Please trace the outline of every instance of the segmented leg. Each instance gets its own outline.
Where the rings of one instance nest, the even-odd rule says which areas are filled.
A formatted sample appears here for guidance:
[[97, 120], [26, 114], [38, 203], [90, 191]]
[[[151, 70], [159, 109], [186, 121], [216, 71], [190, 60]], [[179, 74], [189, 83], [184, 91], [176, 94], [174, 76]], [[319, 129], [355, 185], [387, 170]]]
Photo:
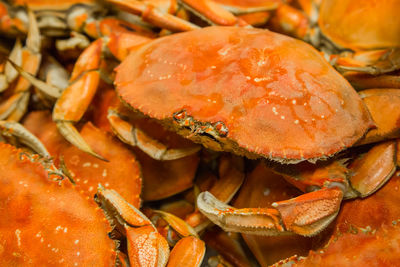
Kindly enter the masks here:
[[383, 88], [395, 88], [400, 89], [400, 73], [389, 74], [385, 74], [377, 76], [366, 74], [355, 72], [347, 72], [343, 74], [349, 82], [358, 90], [362, 89]]
[[[92, 148], [83, 140], [74, 126], [74, 124], [80, 120], [94, 97], [100, 81], [100, 69], [103, 62], [102, 57], [106, 47], [118, 57], [127, 55], [129, 50], [135, 47], [142, 45], [150, 40], [150, 38], [142, 36], [121, 27], [115, 29], [119, 36], [112, 35], [113, 31], [108, 31], [111, 35], [99, 39], [94, 42], [88, 47], [84, 51], [79, 57], [75, 65], [70, 78], [70, 84], [63, 92], [61, 96], [56, 103], [53, 110], [53, 120], [55, 121], [60, 132], [68, 141], [82, 150], [100, 159], [106, 160], [102, 156], [94, 152]], [[130, 40], [129, 42], [124, 38], [122, 38], [119, 34], [121, 34]]]
[[[1, 91], [3, 91], [7, 89], [10, 83], [11, 83], [18, 77], [18, 73], [9, 62], [6, 62], [5, 66], [4, 67], [4, 71], [5, 81]], [[9, 55], [9, 59], [16, 63], [20, 67], [22, 63], [22, 46], [21, 42], [19, 38], [17, 38], [13, 48], [10, 53]]]
[[27, 146], [31, 148], [33, 151], [46, 158], [50, 158], [50, 155], [46, 148], [39, 139], [30, 132], [27, 129], [17, 122], [9, 121], [0, 121], [0, 135], [3, 135], [12, 136], [18, 139], [18, 141]]
[[[273, 0], [263, 1], [251, 3], [249, 2], [246, 4], [235, 3], [234, 1], [219, 0], [215, 0], [213, 1], [217, 3], [226, 10], [227, 10], [237, 15], [245, 14], [249, 14], [267, 11], [271, 11], [277, 9], [283, 2], [280, 0]], [[185, 2], [192, 2], [194, 1], [188, 0], [182, 0]]]
[[108, 0], [108, 2], [114, 4], [120, 8], [129, 12], [136, 15], [140, 16], [143, 20], [148, 22], [159, 27], [168, 29], [172, 31], [187, 31], [196, 29], [200, 28], [198, 26], [186, 21], [167, 13], [160, 11], [157, 7], [153, 5], [149, 2], [145, 2], [134, 0]]
[[330, 188], [308, 193], [290, 200], [273, 203], [273, 208], [257, 208], [237, 209], [222, 202], [217, 199], [209, 192], [200, 193], [197, 199], [197, 204], [200, 211], [216, 224], [226, 231], [240, 232], [248, 234], [269, 235], [281, 235], [294, 233], [306, 236], [311, 236], [317, 234], [327, 226], [336, 216], [339, 210], [343, 194], [342, 190], [338, 188]]
[[129, 258], [132, 265], [137, 266], [165, 266], [168, 260], [168, 266], [200, 266], [205, 252], [205, 243], [199, 239], [196, 232], [186, 223], [181, 219], [171, 214], [160, 211], [156, 211], [165, 221], [183, 237], [175, 246], [170, 255], [168, 244], [164, 237], [158, 233], [156, 228], [146, 216], [127, 202], [113, 190], [109, 190], [99, 186], [98, 191], [98, 197], [106, 211], [111, 211], [114, 216], [114, 220], [117, 225], [123, 226], [127, 237]]
[[[34, 75], [35, 76], [38, 71], [41, 59], [40, 50], [40, 32], [34, 15], [32, 11], [28, 11], [29, 23], [29, 27], [28, 36], [26, 42], [26, 47], [22, 48], [19, 53], [18, 42], [16, 45], [15, 55], [10, 56], [18, 61], [21, 56], [21, 68], [25, 71]], [[13, 90], [13, 95], [3, 103], [0, 108], [0, 118], [19, 121], [26, 112], [29, 98], [29, 94], [30, 82], [21, 76], [17, 81]], [[17, 72], [14, 70], [8, 73], [10, 81], [12, 80]]]
[[13, 36], [25, 33], [28, 31], [28, 20], [23, 14], [17, 13], [17, 17], [11, 17], [9, 11], [10, 7], [5, 3], [4, 2], [0, 2], [0, 31], [3, 33]]
[[100, 80], [100, 76], [98, 70], [100, 68], [103, 45], [103, 40], [99, 39], [91, 44], [80, 56], [75, 66], [70, 79], [70, 86], [66, 88], [56, 103], [53, 110], [53, 120], [55, 121], [60, 132], [68, 141], [82, 150], [100, 159], [104, 159], [102, 156], [95, 153], [80, 135], [73, 125], [80, 120], [90, 103], [97, 89]]
[[354, 71], [374, 75], [378, 75], [394, 71], [400, 68], [400, 48], [392, 48], [390, 49], [386, 49], [369, 51], [365, 51], [357, 52], [353, 54], [346, 53], [345, 52], [343, 56], [339, 55], [332, 55], [330, 60], [336, 68], [340, 71]]
[[176, 149], [170, 149], [163, 144], [152, 138], [140, 129], [135, 127], [131, 124], [123, 120], [115, 110], [109, 108], [108, 118], [113, 130], [118, 137], [122, 141], [132, 146], [136, 146], [152, 158], [158, 160], [173, 160], [189, 156], [199, 151], [202, 148], [199, 146], [194, 146], [186, 148]]
[[[222, 202], [227, 203], [231, 200], [239, 189], [243, 182], [245, 177], [244, 172], [244, 163], [242, 158], [235, 156], [229, 155], [225, 155], [221, 157], [219, 164], [219, 179], [208, 190], [214, 195], [218, 197]], [[187, 216], [185, 220], [198, 232], [204, 231], [203, 230], [212, 223], [201, 213], [199, 209], [196, 209], [195, 211]]]

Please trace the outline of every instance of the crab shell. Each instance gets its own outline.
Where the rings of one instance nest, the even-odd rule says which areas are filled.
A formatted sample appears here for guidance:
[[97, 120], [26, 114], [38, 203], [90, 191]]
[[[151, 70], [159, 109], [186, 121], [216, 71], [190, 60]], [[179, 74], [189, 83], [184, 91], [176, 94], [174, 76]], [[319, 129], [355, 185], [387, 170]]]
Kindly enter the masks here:
[[54, 170], [47, 167], [46, 161], [35, 158], [10, 145], [0, 143], [0, 183], [1, 187], [0, 194], [0, 266], [61, 266], [66, 264], [72, 266], [114, 266], [116, 258], [115, 243], [106, 235], [111, 229], [104, 215], [94, 202], [89, 200], [83, 195], [79, 193], [68, 179], [55, 181], [60, 178], [52, 174]]
[[210, 27], [203, 29], [160, 38], [142, 47], [136, 52], [129, 55], [117, 69], [116, 82], [117, 92], [123, 100], [133, 108], [174, 128], [180, 134], [213, 150], [229, 151], [252, 158], [263, 157], [282, 162], [293, 163], [305, 160], [313, 161], [330, 156], [350, 146], [360, 139], [373, 124], [369, 114], [361, 99], [347, 81], [339, 74], [319, 55], [318, 51], [301, 41], [265, 30], [228, 27]]
[[398, 0], [370, 0], [366, 1], [352, 0], [324, 0], [321, 4], [318, 24], [323, 34], [337, 45], [341, 47], [357, 50], [373, 49], [391, 47], [400, 47], [400, 4]]

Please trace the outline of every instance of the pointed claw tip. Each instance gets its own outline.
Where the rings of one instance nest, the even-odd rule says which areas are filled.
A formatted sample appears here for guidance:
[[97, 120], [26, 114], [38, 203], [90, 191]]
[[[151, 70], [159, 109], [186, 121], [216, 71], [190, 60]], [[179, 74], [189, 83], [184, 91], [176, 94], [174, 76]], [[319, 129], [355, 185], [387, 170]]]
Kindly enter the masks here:
[[92, 151], [90, 152], [88, 152], [88, 153], [97, 158], [101, 160], [106, 162], [110, 162], [110, 161], [99, 154], [96, 153]]
[[[93, 150], [86, 142], [71, 122], [61, 121], [56, 121], [56, 124], [59, 131], [62, 136], [73, 145], [77, 147], [79, 149], [97, 158], [106, 162], [109, 162], [109, 160], [100, 155], [93, 151]], [[54, 117], [54, 112], [53, 114], [53, 119]]]

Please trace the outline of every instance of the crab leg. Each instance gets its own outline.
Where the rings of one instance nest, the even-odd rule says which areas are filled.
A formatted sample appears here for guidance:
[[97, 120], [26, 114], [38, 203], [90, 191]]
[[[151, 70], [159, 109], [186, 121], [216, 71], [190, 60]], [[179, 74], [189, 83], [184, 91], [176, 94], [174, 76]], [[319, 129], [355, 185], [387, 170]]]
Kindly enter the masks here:
[[106, 211], [112, 211], [113, 216], [108, 217], [115, 222], [113, 223], [121, 231], [125, 231], [127, 237], [130, 262], [132, 266], [165, 266], [169, 256], [169, 247], [167, 242], [162, 235], [158, 233], [156, 229], [149, 219], [141, 212], [121, 197], [116, 191], [107, 189], [106, 189], [99, 184], [97, 196], [101, 204]]
[[[242, 158], [235, 156], [224, 156], [220, 158], [219, 169], [219, 178], [217, 181], [209, 190], [212, 194], [218, 197], [222, 202], [227, 203], [231, 201], [234, 196], [240, 188], [243, 182], [245, 177], [244, 172], [244, 163]], [[188, 215], [185, 220], [198, 232], [200, 232], [209, 226], [210, 222], [197, 208], [196, 211]]]
[[397, 108], [400, 104], [400, 89], [369, 89], [358, 92], [369, 111], [376, 126], [375, 129], [371, 129], [357, 144], [358, 145], [374, 143], [390, 139], [399, 138], [400, 136], [400, 130], [398, 122], [400, 118], [400, 110]]
[[[26, 43], [26, 47], [21, 49], [21, 55], [22, 69], [27, 72], [36, 75], [37, 71], [38, 71], [41, 59], [40, 50], [40, 34], [35, 17], [32, 11], [28, 11], [29, 22], [29, 29]], [[21, 76], [15, 86], [13, 95], [0, 106], [0, 116], [2, 119], [6, 118], [17, 121], [20, 120], [26, 111], [29, 98], [29, 94], [30, 82]], [[16, 50], [15, 58], [19, 61], [19, 52]], [[18, 51], [18, 42], [15, 47]], [[10, 79], [13, 79], [14, 74], [11, 75]]]
[[279, 235], [291, 233], [295, 233], [306, 236], [311, 236], [317, 234], [329, 224], [336, 216], [339, 210], [343, 195], [342, 189], [335, 187], [333, 188], [326, 188], [313, 192], [308, 193], [292, 199], [273, 203], [273, 208], [259, 208], [237, 209], [221, 202], [208, 192], [204, 192], [199, 195], [197, 200], [197, 204], [200, 211], [216, 224], [225, 230], [250, 234], [267, 235]]
[[[4, 70], [4, 74], [6, 81], [5, 80], [5, 85], [3, 86], [1, 91], [3, 91], [7, 89], [9, 84], [17, 78], [18, 74], [18, 73], [12, 66], [8, 61], [5, 65]], [[11, 52], [10, 51], [9, 59], [16, 63], [20, 67], [22, 63], [22, 46], [20, 40], [21, 39], [17, 39]]]
[[181, 0], [180, 2], [187, 8], [192, 11], [199, 16], [213, 25], [232, 26], [237, 25], [244, 22], [239, 21], [237, 17], [236, 17], [229, 11], [225, 9], [220, 5], [211, 0]]
[[237, 5], [226, 5], [218, 3], [212, 0], [180, 0], [179, 2], [186, 8], [190, 10], [194, 13], [208, 22], [212, 25], [233, 26], [237, 25], [242, 26], [247, 26], [247, 24], [244, 20], [240, 19], [234, 15], [246, 14], [258, 12], [262, 12], [274, 10], [280, 5], [280, 1], [265, 1], [258, 6], [249, 7]]
[[128, 144], [132, 146], [136, 146], [152, 158], [158, 160], [173, 160], [185, 157], [193, 154], [199, 151], [201, 147], [199, 146], [195, 146], [187, 148], [177, 149], [169, 149], [163, 144], [154, 139], [149, 136], [144, 132], [138, 128], [133, 127], [131, 124], [123, 120], [114, 109], [109, 109], [108, 115], [107, 117], [111, 125], [113, 130], [121, 141]]
[[379, 144], [375, 146], [365, 155], [356, 159], [349, 167], [352, 170], [353, 174], [350, 178], [350, 182], [353, 188], [358, 191], [361, 197], [366, 197], [372, 194], [382, 187], [394, 173], [396, 169], [396, 141], [387, 141]]
[[0, 2], [0, 32], [12, 35], [15, 35], [28, 32], [27, 31], [27, 27], [26, 26], [27, 24], [25, 18], [19, 17], [12, 18], [8, 12], [8, 6], [5, 2]]
[[199, 267], [203, 260], [205, 253], [205, 245], [203, 241], [197, 238], [192, 236], [188, 236], [179, 240], [171, 252], [167, 267], [182, 266], [194, 266]]
[[196, 232], [186, 223], [181, 219], [171, 214], [160, 211], [156, 211], [169, 225], [183, 237], [175, 246], [170, 255], [168, 243], [162, 235], [158, 233], [156, 229], [149, 219], [142, 213], [123, 199], [120, 195], [113, 190], [108, 190], [99, 185], [98, 192], [98, 196], [103, 206], [108, 210], [114, 210], [117, 218], [116, 223], [119, 224], [123, 222], [127, 237], [129, 258], [132, 266], [165, 266], [169, 258], [168, 266], [200, 266], [205, 252], [205, 243], [199, 239]]
[[53, 120], [55, 121], [60, 132], [68, 141], [82, 150], [98, 158], [103, 159], [103, 157], [94, 152], [79, 134], [79, 133], [73, 125], [74, 123], [79, 121], [89, 105], [97, 89], [100, 79], [100, 75], [98, 71], [101, 63], [101, 53], [103, 45], [103, 39], [99, 39], [92, 43], [81, 55], [78, 59], [71, 76], [70, 81], [70, 86], [66, 88], [56, 103], [53, 110]]
[[157, 210], [153, 212], [159, 215], [183, 238], [178, 241], [171, 252], [167, 267], [168, 265], [169, 267], [180, 266], [200, 266], [204, 256], [205, 252], [205, 245], [203, 241], [199, 239], [196, 231], [186, 222], [180, 218], [172, 214], [165, 212]]
[[[256, 6], [236, 5], [219, 4], [220, 6], [236, 15], [255, 13], [274, 10], [279, 7], [282, 3], [282, 1], [278, 0], [271, 0], [269, 1], [264, 1]], [[182, 0], [188, 2], [192, 0]]]
[[168, 260], [169, 254], [169, 249], [168, 244], [164, 237], [156, 231], [153, 227], [149, 225], [138, 228], [134, 228], [126, 225], [125, 227], [127, 238], [128, 244], [129, 258], [131, 266], [165, 266]]
[[[267, 235], [279, 235], [289, 233], [294, 233], [306, 236], [311, 236], [317, 234], [327, 226], [337, 215], [343, 198], [366, 197], [381, 188], [393, 174], [396, 169], [396, 141], [388, 141], [377, 145], [351, 163], [347, 169], [340, 162], [336, 161], [317, 167], [308, 165], [298, 166], [298, 170], [292, 170], [293, 174], [282, 173], [287, 180], [303, 191], [319, 189], [288, 200], [273, 203], [271, 208], [253, 208], [237, 209], [223, 203], [208, 192], [201, 193], [198, 197], [197, 202], [199, 210], [211, 220], [226, 231], [235, 231], [248, 234]], [[351, 170], [350, 185], [347, 181], [346, 177], [350, 172]]]
[[34, 151], [40, 155], [47, 158], [51, 158], [49, 153], [45, 147], [39, 139], [27, 130], [27, 129], [17, 122], [9, 121], [0, 121], [0, 135], [9, 136], [13, 136], [17, 138], [19, 142], [20, 142], [26, 145]]
[[285, 32], [285, 33], [300, 39], [307, 39], [310, 32], [310, 23], [308, 18], [299, 10], [289, 5], [283, 4], [278, 7], [271, 19], [271, 23], [273, 30], [280, 32]]
[[[70, 84], [63, 92], [61, 96], [56, 103], [53, 110], [53, 120], [55, 121], [60, 132], [68, 141], [80, 149], [100, 159], [106, 160], [102, 156], [95, 153], [79, 134], [73, 124], [79, 121], [82, 117], [93, 98], [96, 92], [100, 79], [100, 75], [99, 71], [102, 63], [102, 56], [106, 46], [112, 54], [121, 60], [131, 50], [142, 45], [150, 40], [150, 38], [130, 31], [121, 26], [116, 28], [112, 31], [103, 25], [103, 30], [109, 35], [96, 40], [91, 45], [87, 47], [79, 57], [74, 67], [70, 80]], [[113, 25], [118, 24], [115, 20], [107, 20]]]
[[20, 121], [20, 120], [25, 114], [28, 108], [28, 105], [30, 97], [30, 92], [28, 91], [26, 91], [21, 94], [13, 112], [8, 116], [7, 120], [10, 121]]
[[3, 61], [1, 64], [0, 62], [0, 92], [2, 92], [8, 88], [8, 84], [6, 75], [2, 72], [4, 72], [5, 64]]
[[340, 71], [353, 71], [375, 75], [391, 72], [400, 68], [400, 49], [396, 48], [388, 49], [366, 51], [360, 51], [353, 54], [349, 56], [346, 53], [345, 56], [336, 55], [332, 55], [330, 61], [334, 63], [333, 65]]
[[400, 75], [398, 74], [387, 74], [376, 76], [365, 74], [354, 72], [347, 72], [343, 74], [348, 81], [357, 89], [361, 89], [382, 88], [399, 88], [400, 90]]
[[161, 12], [157, 7], [150, 4], [135, 0], [108, 0], [108, 2], [114, 4], [120, 8], [133, 14], [140, 16], [143, 20], [155, 25], [159, 27], [168, 29], [172, 31], [186, 31], [193, 30], [199, 28], [199, 27], [191, 23], [174, 16], [170, 14]]

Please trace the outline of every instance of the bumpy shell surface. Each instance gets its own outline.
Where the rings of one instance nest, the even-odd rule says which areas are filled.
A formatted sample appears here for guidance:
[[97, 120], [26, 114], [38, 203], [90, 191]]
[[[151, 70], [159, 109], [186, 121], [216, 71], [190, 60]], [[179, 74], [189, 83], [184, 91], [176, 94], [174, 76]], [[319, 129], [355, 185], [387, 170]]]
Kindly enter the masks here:
[[319, 55], [318, 51], [301, 41], [265, 30], [228, 27], [211, 27], [157, 39], [131, 54], [117, 69], [116, 84], [117, 92], [124, 101], [132, 107], [151, 117], [158, 119], [173, 127], [181, 134], [212, 149], [229, 151], [250, 157], [264, 157], [283, 162], [297, 162], [303, 160], [313, 160], [330, 156], [345, 148], [350, 146], [363, 136], [372, 123], [369, 113], [359, 97], [346, 80], [339, 74]]
[[107, 235], [111, 229], [104, 215], [94, 202], [89, 200], [82, 194], [78, 192], [68, 179], [56, 181], [44, 164], [40, 160], [36, 161], [10, 145], [0, 143], [0, 237], [1, 241], [0, 266], [61, 266], [65, 265], [76, 266], [114, 266], [116, 256], [114, 243]]

